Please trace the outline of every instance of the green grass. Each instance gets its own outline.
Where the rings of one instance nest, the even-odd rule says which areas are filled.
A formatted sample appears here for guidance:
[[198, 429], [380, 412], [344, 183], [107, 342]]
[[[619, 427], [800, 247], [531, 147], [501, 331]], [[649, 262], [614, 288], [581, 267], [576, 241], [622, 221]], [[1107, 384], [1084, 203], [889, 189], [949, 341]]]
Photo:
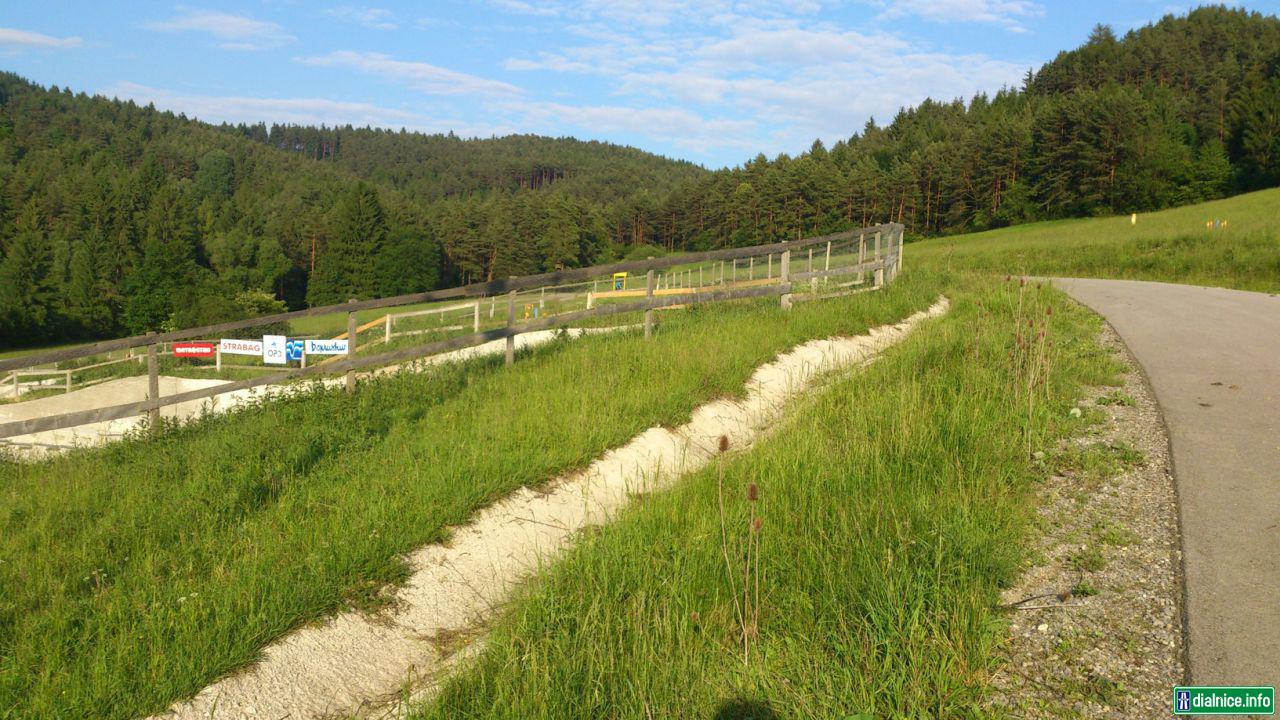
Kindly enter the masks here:
[[444, 538], [444, 528], [521, 485], [535, 485], [589, 461], [653, 424], [679, 424], [702, 401], [739, 391], [752, 369], [798, 341], [890, 322], [932, 302], [939, 288], [933, 278], [905, 279], [885, 292], [801, 305], [784, 314], [775, 300], [707, 306], [664, 315], [652, 342], [632, 332], [558, 343], [524, 354], [512, 369], [491, 359], [363, 384], [357, 394], [318, 391], [168, 431], [157, 439], [136, 439], [34, 465], [0, 464], [0, 718], [88, 717], [125, 718], [156, 712], [255, 657], [260, 647], [293, 628], [346, 607], [376, 604], [378, 587], [405, 577], [402, 552]]
[[[1085, 426], [1069, 412], [1083, 384], [1112, 383], [1119, 366], [1095, 341], [1101, 322], [1051, 289], [1028, 286], [1020, 303], [1016, 283], [971, 280], [949, 288], [955, 303], [950, 315], [926, 325], [865, 371], [842, 378], [802, 406], [772, 434], [748, 452], [723, 458], [723, 490], [716, 466], [635, 504], [601, 532], [585, 534], [568, 556], [527, 587], [493, 628], [478, 661], [446, 684], [436, 700], [415, 710], [414, 719], [445, 718], [854, 717], [977, 717], [1003, 626], [996, 610], [1000, 586], [1015, 576], [1033, 523], [1031, 499], [1038, 471], [1026, 451], [1025, 434], [1040, 448]], [[1051, 303], [1049, 373], [1029, 405], [1022, 390], [1027, 361], [1016, 356], [1014, 328], [1045, 315]], [[740, 617], [743, 553], [752, 515], [762, 518], [758, 539], [760, 610], [746, 663]], [[758, 501], [749, 501], [748, 485], [758, 486]]]
[[[1272, 189], [1212, 202], [1139, 215], [1137, 225], [1131, 225], [1129, 216], [1044, 222], [967, 235], [933, 239], [909, 244], [906, 249], [906, 267], [920, 264], [953, 269], [976, 269], [997, 273], [1137, 279], [1164, 281], [1276, 293], [1280, 290], [1280, 189]], [[1229, 221], [1226, 229], [1207, 230], [1204, 223], [1216, 219]]]
[[[555, 344], [526, 353], [512, 370], [491, 359], [363, 384], [356, 396], [322, 390], [37, 465], [0, 464], [0, 718], [132, 717], [158, 711], [253, 658], [262, 646], [299, 625], [347, 607], [377, 605], [383, 585], [405, 577], [400, 553], [429, 542], [491, 500], [578, 467], [652, 424], [678, 425], [702, 401], [739, 391], [750, 370], [782, 349], [817, 335], [858, 332], [925, 306], [944, 288], [956, 307], [864, 372], [841, 379], [809, 401], [753, 450], [723, 461], [732, 545], [740, 551], [746, 531], [748, 482], [759, 485], [761, 610], [747, 665], [724, 559], [715, 468], [638, 503], [527, 587], [498, 622], [480, 659], [417, 713], [423, 717], [741, 717], [753, 708], [793, 717], [976, 717], [1001, 631], [997, 590], [1015, 573], [1033, 526], [1028, 488], [1040, 472], [1028, 453], [1082, 428], [1098, 410], [1070, 415], [1079, 385], [1109, 383], [1118, 366], [1094, 341], [1099, 321], [1051, 289], [1001, 282], [1006, 273], [1132, 277], [1274, 291], [1280, 289], [1280, 191], [1140, 216], [1045, 223], [909, 245], [906, 274], [886, 292], [800, 305], [785, 315], [769, 300], [658, 314], [664, 324], [651, 343], [632, 332]], [[1042, 463], [1081, 476], [1087, 486], [1143, 460], [1130, 448], [1089, 446]], [[1025, 402], [1038, 358], [1017, 349], [1012, 330], [1053, 304], [1047, 381]], [[1103, 548], [1129, 541], [1103, 528], [1074, 562], [1084, 569], [1105, 564]], [[326, 335], [346, 328], [338, 314], [293, 325], [293, 333]], [[208, 373], [166, 358], [165, 373]], [[1208, 233], [1204, 220], [1228, 218], [1229, 228]], [[396, 339], [388, 348], [430, 341], [424, 335]]]

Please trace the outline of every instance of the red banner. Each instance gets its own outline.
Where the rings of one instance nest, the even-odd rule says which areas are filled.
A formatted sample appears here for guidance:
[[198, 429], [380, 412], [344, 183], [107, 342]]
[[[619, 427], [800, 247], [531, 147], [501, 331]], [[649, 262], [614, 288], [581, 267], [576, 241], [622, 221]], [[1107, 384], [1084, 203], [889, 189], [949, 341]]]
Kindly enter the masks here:
[[208, 342], [186, 342], [184, 343], [174, 343], [172, 347], [172, 354], [176, 357], [198, 357], [209, 358], [215, 356], [215, 347], [214, 343]]

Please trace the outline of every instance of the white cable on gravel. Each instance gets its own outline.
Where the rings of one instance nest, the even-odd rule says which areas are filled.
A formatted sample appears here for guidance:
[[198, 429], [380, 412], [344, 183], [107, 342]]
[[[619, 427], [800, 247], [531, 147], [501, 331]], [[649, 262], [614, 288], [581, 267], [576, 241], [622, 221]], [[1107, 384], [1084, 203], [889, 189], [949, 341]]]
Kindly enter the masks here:
[[407, 556], [412, 573], [386, 612], [373, 616], [353, 611], [296, 630], [263, 650], [260, 662], [211, 685], [156, 718], [207, 720], [214, 718], [316, 718], [386, 711], [409, 690], [416, 699], [428, 694], [448, 668], [475, 652], [455, 651], [456, 639], [475, 636], [518, 583], [568, 547], [577, 531], [606, 522], [636, 494], [666, 487], [682, 475], [702, 468], [717, 454], [719, 437], [728, 436], [732, 448], [742, 448], [775, 423], [787, 404], [823, 374], [869, 362], [885, 349], [906, 337], [921, 321], [944, 314], [950, 305], [945, 297], [896, 324], [874, 328], [864, 335], [805, 342], [757, 369], [747, 383], [743, 400], [714, 400], [695, 409], [689, 422], [675, 429], [651, 427], [620, 448], [609, 451], [584, 470], [554, 480], [541, 490], [523, 488], [477, 513], [468, 525], [454, 529], [450, 542], [422, 547]]

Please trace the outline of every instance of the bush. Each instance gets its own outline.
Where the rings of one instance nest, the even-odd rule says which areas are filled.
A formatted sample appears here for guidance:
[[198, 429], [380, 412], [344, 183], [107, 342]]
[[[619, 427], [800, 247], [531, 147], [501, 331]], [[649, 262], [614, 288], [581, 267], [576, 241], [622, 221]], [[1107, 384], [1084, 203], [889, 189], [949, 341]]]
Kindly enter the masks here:
[[[170, 331], [286, 312], [287, 308], [284, 302], [265, 292], [257, 290], [249, 290], [232, 293], [226, 287], [216, 284], [210, 284], [192, 295], [191, 300], [174, 311], [165, 325], [165, 330]], [[254, 327], [254, 334], [288, 334], [287, 321]]]

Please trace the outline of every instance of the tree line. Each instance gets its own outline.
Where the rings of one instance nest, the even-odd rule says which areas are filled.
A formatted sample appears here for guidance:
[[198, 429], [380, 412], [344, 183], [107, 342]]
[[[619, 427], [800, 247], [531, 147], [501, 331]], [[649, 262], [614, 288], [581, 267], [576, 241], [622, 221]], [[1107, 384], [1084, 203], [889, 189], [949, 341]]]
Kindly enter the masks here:
[[1212, 5], [1117, 36], [1099, 25], [1085, 44], [1028, 73], [1022, 85], [966, 100], [924, 101], [827, 148], [819, 141], [799, 156], [757, 157], [736, 168], [714, 171], [613, 144], [524, 135], [479, 140], [367, 128], [205, 124], [146, 106], [37, 86], [8, 73], [0, 81], [0, 346], [97, 337], [205, 323], [252, 314], [576, 266], [659, 252], [746, 245], [890, 221], [902, 222], [915, 236], [965, 232], [1045, 219], [1152, 210], [1280, 184], [1280, 19]]
[[[659, 186], [682, 174], [706, 172], [687, 164], [608, 144], [525, 137], [469, 142], [447, 137], [346, 129], [340, 148], [308, 153], [298, 129], [272, 129], [265, 142], [255, 142], [253, 127], [212, 126], [147, 106], [38, 86], [7, 72], [0, 83], [0, 348], [177, 328], [346, 300], [420, 291], [500, 274], [521, 274], [597, 261], [608, 244], [597, 197], [622, 198], [638, 187]], [[511, 178], [522, 156], [545, 168], [561, 168], [540, 184]], [[426, 151], [437, 154], [435, 165], [418, 161]], [[630, 189], [617, 184], [622, 177], [633, 178]]]
[[1086, 43], [1027, 75], [1022, 87], [946, 102], [931, 100], [901, 111], [886, 126], [869, 121], [861, 131], [827, 149], [820, 141], [799, 156], [757, 157], [741, 166], [694, 179], [664, 198], [634, 205], [634, 219], [618, 228], [639, 227], [646, 240], [674, 249], [737, 245], [825, 232], [890, 220], [901, 222], [916, 236], [969, 232], [1037, 220], [1147, 211], [1280, 184], [1280, 21], [1276, 17], [1213, 6], [1166, 18], [1118, 37], [1106, 26], [1096, 26]]

